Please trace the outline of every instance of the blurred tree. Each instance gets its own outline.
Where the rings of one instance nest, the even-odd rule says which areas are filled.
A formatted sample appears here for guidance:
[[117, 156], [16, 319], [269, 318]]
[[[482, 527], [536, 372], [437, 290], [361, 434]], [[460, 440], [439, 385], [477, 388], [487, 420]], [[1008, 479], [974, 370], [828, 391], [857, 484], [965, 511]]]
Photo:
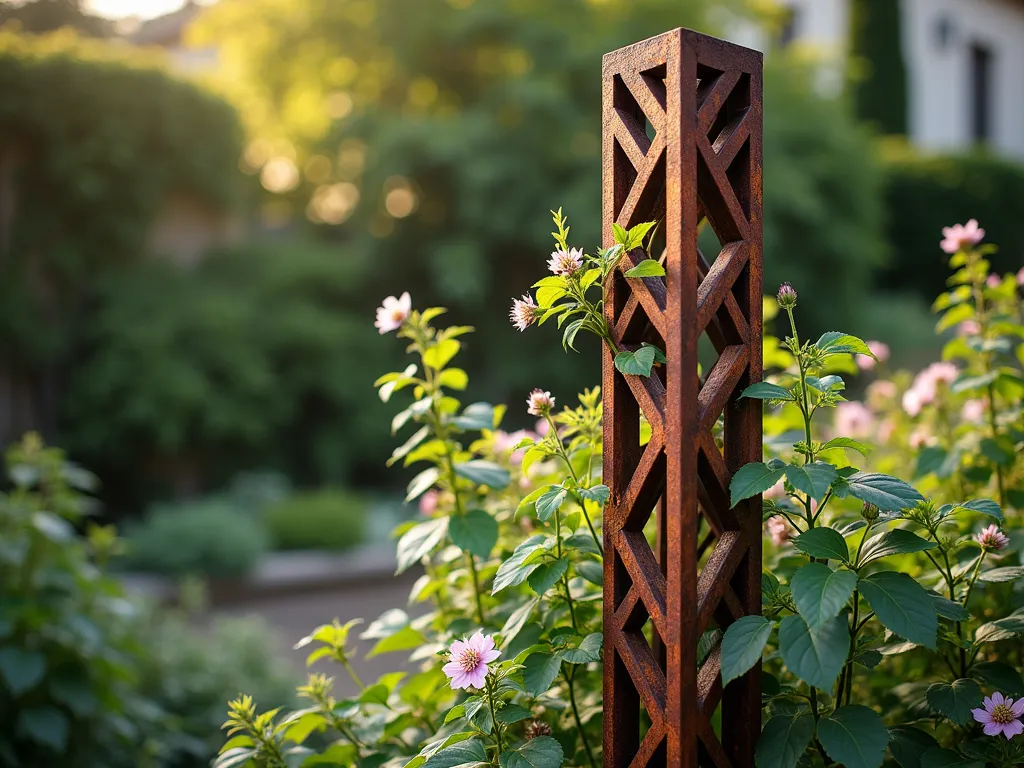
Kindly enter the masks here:
[[9, 22], [16, 22], [21, 31], [37, 34], [49, 32], [64, 28], [71, 28], [83, 34], [94, 36], [109, 36], [112, 32], [112, 23], [106, 19], [86, 13], [83, 0], [29, 0], [28, 2], [12, 0], [0, 0], [0, 27]]
[[850, 87], [857, 117], [873, 124], [884, 134], [903, 135], [907, 134], [907, 75], [902, 49], [901, 0], [852, 0], [850, 7]]

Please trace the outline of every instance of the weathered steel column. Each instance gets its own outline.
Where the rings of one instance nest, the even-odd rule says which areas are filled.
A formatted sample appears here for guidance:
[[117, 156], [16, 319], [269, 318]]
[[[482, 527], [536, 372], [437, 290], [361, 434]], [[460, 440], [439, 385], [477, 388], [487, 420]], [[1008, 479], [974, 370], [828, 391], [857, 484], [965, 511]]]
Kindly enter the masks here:
[[[604, 355], [604, 474], [612, 494], [605, 514], [604, 627], [604, 765], [618, 768], [629, 766], [754, 766], [753, 750], [760, 730], [759, 668], [722, 690], [719, 666], [720, 630], [742, 615], [760, 612], [761, 513], [759, 496], [730, 509], [728, 488], [733, 473], [746, 462], [762, 460], [760, 402], [737, 399], [740, 391], [761, 378], [762, 212], [762, 54], [682, 28], [606, 55], [603, 64], [603, 240], [611, 246], [613, 222], [628, 228], [644, 221], [661, 221], [653, 257], [661, 255], [667, 277], [625, 278], [623, 272], [648, 256], [639, 248], [626, 255], [608, 283], [605, 313], [615, 341], [623, 350], [654, 342], [665, 351], [669, 362], [647, 378], [617, 373], [608, 350]], [[705, 219], [723, 247], [710, 263], [698, 249], [698, 230]], [[653, 552], [643, 531], [656, 509], [660, 557]], [[650, 441], [641, 446], [641, 413], [651, 427]], [[721, 706], [721, 737], [716, 735], [711, 718]]]

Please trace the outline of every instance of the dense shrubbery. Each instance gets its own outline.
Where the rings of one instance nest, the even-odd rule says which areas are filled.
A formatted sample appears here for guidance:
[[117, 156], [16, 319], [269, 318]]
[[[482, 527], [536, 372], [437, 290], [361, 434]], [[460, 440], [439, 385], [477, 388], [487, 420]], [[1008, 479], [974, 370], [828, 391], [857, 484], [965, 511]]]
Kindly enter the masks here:
[[[762, 579], [764, 614], [711, 628], [701, 641], [700, 664], [719, 657], [725, 685], [763, 661], [764, 729], [757, 748], [758, 768], [843, 765], [849, 768], [879, 768], [887, 758], [903, 768], [962, 766], [1013, 768], [1024, 760], [1024, 684], [1019, 669], [1024, 623], [1020, 505], [1024, 331], [1018, 276], [992, 277], [976, 224], [947, 230], [943, 246], [951, 256], [953, 287], [936, 301], [940, 329], [959, 324], [962, 333], [901, 397], [902, 416], [892, 406], [898, 384], [873, 385], [875, 396], [888, 404], [889, 427], [876, 428], [867, 407], [844, 400], [844, 374], [879, 368], [890, 357], [884, 345], [834, 331], [801, 342], [794, 317], [799, 297], [788, 283], [777, 294], [790, 332], [784, 340], [765, 338], [766, 379], [741, 393], [779, 408], [766, 415], [766, 459], [737, 470], [730, 487], [733, 505], [763, 494], [764, 520], [772, 541]], [[299, 690], [309, 707], [292, 712], [262, 709], [247, 695], [232, 702], [219, 766], [310, 766], [330, 763], [394, 767], [598, 765], [600, 752], [602, 510], [610, 490], [599, 482], [602, 431], [600, 393], [588, 390], [576, 406], [557, 410], [551, 392], [534, 389], [526, 404], [538, 431], [508, 434], [498, 428], [505, 410], [482, 402], [464, 406], [453, 394], [469, 385], [465, 371], [453, 366], [468, 327], [434, 328], [441, 309], [415, 311], [408, 294], [387, 299], [377, 313], [377, 328], [407, 338], [417, 361], [376, 381], [385, 403], [412, 393], [412, 403], [393, 418], [391, 431], [414, 430], [393, 453], [393, 460], [424, 467], [408, 484], [408, 500], [419, 499], [425, 519], [400, 528], [399, 571], [419, 562], [425, 569], [410, 598], [431, 610], [413, 621], [401, 610], [387, 611], [361, 634], [377, 642], [372, 653], [405, 652], [419, 672], [387, 675], [367, 687], [352, 671], [349, 637], [359, 620], [322, 625], [298, 644], [311, 650], [309, 660], [330, 659], [352, 676], [361, 693], [353, 699], [334, 699], [332, 677], [313, 673]], [[559, 211], [549, 275], [512, 306], [511, 319], [519, 330], [556, 317], [566, 346], [584, 330], [608, 341], [598, 291], [624, 251], [642, 245], [652, 224], [616, 231], [617, 245], [592, 256], [570, 247]], [[651, 376], [666, 357], [658, 347], [616, 350], [614, 365], [624, 376]], [[633, 251], [631, 275], [655, 279], [666, 273], [657, 260]], [[899, 478], [874, 470], [889, 466], [916, 478], [929, 497]], [[815, 418], [835, 409], [835, 422], [822, 433]], [[873, 436], [881, 443], [877, 460], [868, 459]], [[335, 741], [312, 747], [316, 731]]]
[[936, 248], [936, 232], [951, 221], [963, 221], [973, 216], [984, 222], [990, 238], [1002, 245], [1001, 253], [991, 256], [997, 273], [1018, 269], [1024, 249], [1024, 238], [1020, 224], [1020, 213], [1024, 208], [1024, 166], [987, 154], [977, 153], [957, 155], [922, 155], [901, 144], [883, 145], [884, 184], [883, 203], [888, 215], [887, 236], [890, 246], [890, 258], [886, 269], [880, 273], [879, 285], [885, 289], [911, 291], [927, 302], [944, 289], [946, 275], [940, 254]]
[[59, 765], [75, 768], [200, 768], [216, 750], [210, 738], [226, 695], [242, 686], [256, 685], [267, 695], [288, 696], [279, 667], [270, 654], [265, 627], [248, 622], [221, 623], [199, 636], [179, 618], [159, 614], [129, 599], [120, 585], [105, 574], [107, 564], [120, 548], [112, 529], [89, 525], [87, 537], [75, 533], [92, 509], [93, 478], [32, 436], [7, 454], [7, 470], [13, 487], [0, 497], [0, 749], [0, 765], [17, 768]]
[[366, 501], [351, 493], [327, 488], [316, 491], [298, 493], [268, 507], [264, 513], [264, 519], [274, 548], [280, 550], [301, 549], [345, 550], [359, 545], [363, 541], [367, 525], [367, 506]]

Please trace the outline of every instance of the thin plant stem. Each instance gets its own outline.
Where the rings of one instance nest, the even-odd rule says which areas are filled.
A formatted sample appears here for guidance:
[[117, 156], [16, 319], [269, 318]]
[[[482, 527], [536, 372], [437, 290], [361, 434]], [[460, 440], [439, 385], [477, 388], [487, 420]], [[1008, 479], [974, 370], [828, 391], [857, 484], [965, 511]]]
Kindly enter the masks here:
[[579, 712], [576, 700], [574, 685], [575, 672], [568, 671], [563, 664], [563, 674], [567, 682], [570, 702], [575, 722], [591, 768], [597, 768], [597, 764], [590, 744], [587, 737]]

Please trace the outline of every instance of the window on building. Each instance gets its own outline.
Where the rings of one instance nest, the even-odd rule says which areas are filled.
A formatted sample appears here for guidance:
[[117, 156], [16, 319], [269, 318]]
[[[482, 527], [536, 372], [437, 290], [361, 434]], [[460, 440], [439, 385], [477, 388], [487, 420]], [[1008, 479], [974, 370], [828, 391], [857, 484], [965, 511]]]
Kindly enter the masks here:
[[970, 47], [970, 61], [971, 137], [975, 142], [984, 143], [992, 141], [993, 114], [993, 101], [992, 97], [993, 83], [994, 57], [990, 48], [980, 43], [975, 42]]

